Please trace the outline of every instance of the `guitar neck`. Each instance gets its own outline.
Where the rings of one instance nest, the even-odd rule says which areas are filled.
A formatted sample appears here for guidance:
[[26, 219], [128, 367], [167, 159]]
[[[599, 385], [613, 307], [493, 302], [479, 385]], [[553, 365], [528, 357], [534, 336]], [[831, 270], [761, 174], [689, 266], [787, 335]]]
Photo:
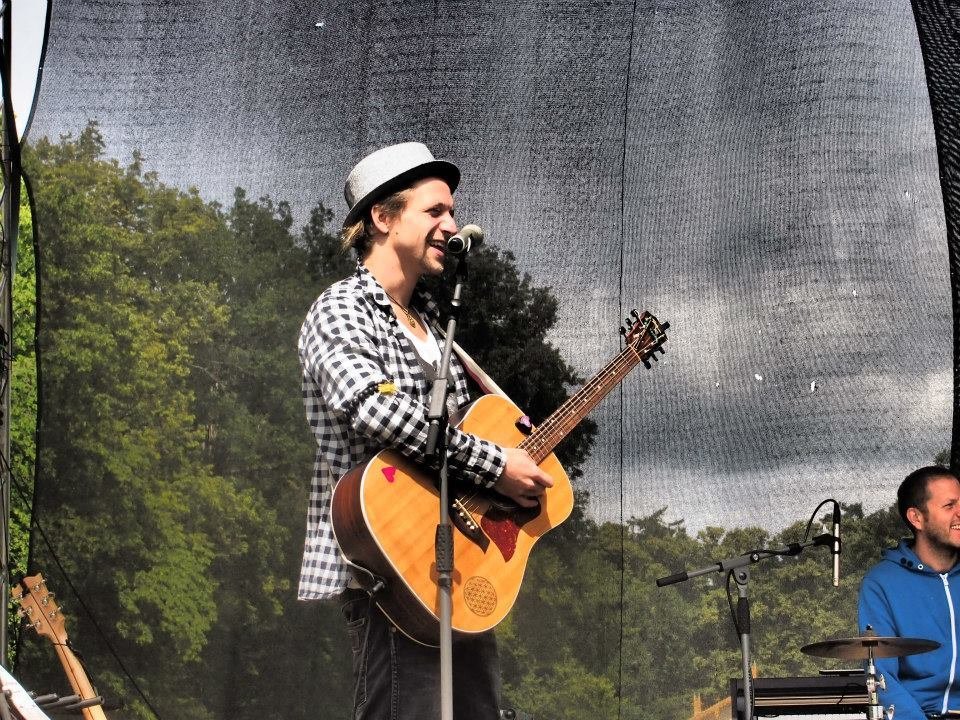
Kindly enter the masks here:
[[521, 443], [520, 447], [527, 450], [536, 463], [541, 463], [555, 448], [604, 397], [638, 364], [645, 358], [635, 347], [628, 345], [602, 370], [566, 401], [539, 426], [536, 430]]
[[[69, 646], [64, 643], [56, 642], [54, 646], [65, 673], [75, 694], [79, 695], [84, 701], [98, 696], [93, 688], [81, 663]], [[81, 709], [84, 720], [108, 720], [100, 705], [95, 705]]]

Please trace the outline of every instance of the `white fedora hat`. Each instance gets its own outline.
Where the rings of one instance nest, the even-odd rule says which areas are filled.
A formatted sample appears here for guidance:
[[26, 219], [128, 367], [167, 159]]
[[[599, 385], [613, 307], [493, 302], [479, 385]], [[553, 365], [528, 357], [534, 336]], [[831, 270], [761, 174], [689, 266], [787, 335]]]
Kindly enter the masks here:
[[453, 192], [460, 181], [460, 170], [453, 164], [443, 160], [437, 160], [424, 144], [417, 142], [407, 142], [382, 148], [366, 156], [353, 167], [345, 183], [344, 194], [349, 210], [343, 225], [349, 225], [357, 221], [365, 211], [379, 200], [410, 185], [417, 180], [427, 177], [437, 177], [445, 181]]

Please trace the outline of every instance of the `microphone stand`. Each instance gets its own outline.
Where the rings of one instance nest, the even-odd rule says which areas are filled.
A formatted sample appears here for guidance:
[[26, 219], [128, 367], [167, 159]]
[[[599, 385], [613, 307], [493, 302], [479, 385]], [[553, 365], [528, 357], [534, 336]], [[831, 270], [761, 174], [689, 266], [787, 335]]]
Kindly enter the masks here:
[[803, 543], [791, 543], [786, 548], [754, 550], [749, 553], [718, 561], [706, 567], [690, 571], [684, 570], [656, 580], [657, 587], [663, 587], [713, 572], [732, 572], [738, 591], [735, 624], [738, 630], [742, 661], [744, 704], [743, 720], [753, 720], [753, 702], [750, 647], [750, 608], [748, 588], [750, 575], [749, 566], [769, 557], [800, 555], [804, 548], [818, 545], [833, 546], [834, 538], [829, 534], [823, 534]]
[[466, 254], [459, 258], [455, 271], [455, 284], [451, 303], [452, 309], [447, 325], [442, 350], [440, 367], [431, 388], [428, 416], [429, 424], [425, 456], [428, 461], [439, 457], [439, 496], [440, 514], [435, 536], [435, 557], [438, 579], [440, 643], [441, 720], [453, 720], [452, 647], [452, 585], [454, 556], [453, 547], [453, 529], [450, 518], [447, 436], [448, 419], [446, 407], [449, 388], [448, 382], [450, 362], [461, 305], [461, 292], [467, 273]]

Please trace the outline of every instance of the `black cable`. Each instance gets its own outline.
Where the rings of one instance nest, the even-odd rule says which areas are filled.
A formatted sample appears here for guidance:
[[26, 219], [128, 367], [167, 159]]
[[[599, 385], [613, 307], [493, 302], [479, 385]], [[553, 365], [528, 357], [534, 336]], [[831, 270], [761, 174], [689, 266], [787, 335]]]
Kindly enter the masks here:
[[[40, 271], [41, 265], [39, 235], [35, 197], [31, 181], [27, 173], [23, 171], [22, 176], [31, 216], [32, 243], [34, 260], [34, 320], [33, 337], [36, 407], [35, 411], [33, 471], [31, 497], [27, 505], [31, 522], [35, 518], [38, 495], [40, 464], [44, 396], [43, 398], [42, 353], [40, 340], [42, 327], [42, 280]], [[33, 532], [28, 532], [28, 541], [26, 567], [33, 567], [34, 543]], [[18, 635], [14, 656], [14, 668], [18, 662], [21, 640]]]
[[31, 527], [35, 527], [56, 566], [76, 599], [92, 624], [105, 646], [146, 706], [158, 720], [163, 720], [151, 703], [108, 639], [103, 629], [71, 580], [57, 553], [35, 515], [31, 520]]
[[741, 635], [738, 617], [733, 604], [730, 582], [733, 576], [733, 570], [729, 570], [726, 575], [726, 595], [729, 608], [738, 639]]
[[[83, 599], [63, 565], [53, 545], [38, 519], [33, 515], [30, 521], [30, 527], [35, 528], [42, 539], [53, 561], [72, 593], [100, 636], [101, 640], [145, 704], [158, 720], [162, 719], [134, 678], [110, 642], [95, 616]], [[23, 502], [28, 502], [28, 494], [20, 482], [12, 475], [12, 469], [4, 458], [0, 454], [0, 463], [11, 478], [11, 487], [20, 497]]]
[[820, 503], [815, 509], [811, 515], [810, 519], [808, 521], [804, 535], [803, 542], [807, 541], [809, 538], [809, 534], [814, 520], [819, 510], [828, 503], [832, 503], [836, 508], [839, 504], [834, 498], [828, 498]]
[[[34, 514], [30, 521], [31, 528], [35, 528], [42, 539], [51, 557], [74, 596], [100, 636], [102, 641], [136, 691], [148, 708], [158, 720], [163, 720], [154, 708], [107, 638], [101, 626], [71, 580], [56, 551], [39, 521]], [[21, 483], [13, 477], [12, 470], [4, 457], [0, 456], [0, 462], [6, 467], [2, 468], [8, 472], [11, 478], [11, 488], [17, 492], [23, 502], [28, 500], [28, 493], [21, 487]]]
[[[617, 684], [617, 717], [622, 719], [623, 693], [625, 594], [625, 529], [623, 520], [624, 510], [624, 463], [623, 384], [619, 383], [617, 388], [620, 407], [620, 460], [619, 464], [620, 478], [619, 498], [620, 502], [620, 539], [619, 620], [618, 675]], [[623, 139], [621, 151], [621, 177], [619, 202], [620, 207], [621, 239], [625, 223], [625, 193], [630, 97], [630, 83], [636, 25], [637, 2], [634, 0], [632, 9], [626, 73], [623, 109]], [[620, 275], [618, 299], [621, 318], [625, 314], [623, 305], [624, 251], [622, 238], [619, 250]]]

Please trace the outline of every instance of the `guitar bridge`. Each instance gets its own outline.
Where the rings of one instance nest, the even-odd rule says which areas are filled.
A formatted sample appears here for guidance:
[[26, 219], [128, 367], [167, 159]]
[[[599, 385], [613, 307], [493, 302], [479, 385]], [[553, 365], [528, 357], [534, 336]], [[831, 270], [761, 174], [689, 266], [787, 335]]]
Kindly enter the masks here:
[[489, 540], [464, 504], [457, 497], [451, 504], [451, 520], [454, 526], [465, 536], [479, 547], [485, 552], [489, 545]]

